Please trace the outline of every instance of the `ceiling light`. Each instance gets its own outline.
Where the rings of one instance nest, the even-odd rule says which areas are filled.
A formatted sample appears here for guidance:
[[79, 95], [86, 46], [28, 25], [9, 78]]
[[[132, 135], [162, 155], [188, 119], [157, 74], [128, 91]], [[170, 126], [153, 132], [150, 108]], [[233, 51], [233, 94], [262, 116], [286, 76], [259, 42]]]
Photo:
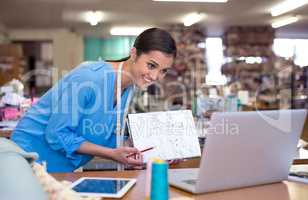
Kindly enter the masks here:
[[110, 34], [113, 35], [122, 35], [131, 36], [129, 35], [133, 36], [138, 35], [144, 31], [145, 30], [149, 28], [147, 27], [112, 27], [110, 30]]
[[85, 21], [89, 23], [93, 26], [95, 26], [100, 22], [102, 21], [103, 17], [103, 13], [100, 11], [88, 11], [86, 12], [85, 12], [83, 16], [84, 16]]
[[191, 13], [187, 15], [186, 15], [183, 20], [184, 25], [187, 26], [191, 26], [191, 25], [196, 23], [202, 20], [205, 16], [205, 14], [201, 13]]
[[299, 17], [293, 16], [294, 17], [289, 17], [278, 20], [272, 23], [272, 27], [274, 28], [278, 28], [284, 26], [298, 21], [299, 19]]
[[286, 13], [290, 11], [298, 8], [308, 3], [308, 0], [286, 0], [281, 3], [275, 6], [271, 9], [271, 15], [273, 16], [277, 16]]
[[249, 64], [256, 64], [254, 63], [261, 64], [262, 62], [262, 58], [260, 57], [246, 57], [245, 60], [246, 63]]
[[229, 0], [154, 0], [152, 1], [167, 2], [193, 2], [208, 3], [225, 3]]

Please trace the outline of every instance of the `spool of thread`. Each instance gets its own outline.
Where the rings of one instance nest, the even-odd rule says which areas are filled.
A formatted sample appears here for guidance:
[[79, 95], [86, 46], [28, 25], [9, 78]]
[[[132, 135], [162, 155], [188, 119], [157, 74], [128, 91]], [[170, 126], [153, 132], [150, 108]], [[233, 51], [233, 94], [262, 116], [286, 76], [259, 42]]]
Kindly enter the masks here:
[[152, 163], [152, 169], [151, 182], [151, 186], [150, 199], [153, 200], [168, 200], [169, 198], [169, 194], [168, 175], [168, 163], [160, 159], [155, 159]]

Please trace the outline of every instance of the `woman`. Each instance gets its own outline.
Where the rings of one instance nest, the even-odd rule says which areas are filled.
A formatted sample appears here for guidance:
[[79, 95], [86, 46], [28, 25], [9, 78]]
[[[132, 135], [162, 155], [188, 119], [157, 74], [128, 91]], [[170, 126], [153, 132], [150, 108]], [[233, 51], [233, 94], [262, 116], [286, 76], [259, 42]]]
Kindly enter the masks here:
[[[124, 164], [135, 165], [141, 165], [143, 160], [137, 159], [141, 154], [136, 148], [126, 147], [122, 147], [116, 148], [116, 143], [117, 135], [115, 134], [116, 126], [118, 123], [117, 133], [123, 122], [125, 111], [129, 103], [134, 86], [141, 88], [145, 88], [164, 76], [170, 68], [176, 55], [176, 46], [174, 41], [168, 32], [158, 28], [152, 28], [143, 32], [137, 37], [129, 57], [118, 62], [87, 62], [82, 64], [71, 72], [61, 80], [44, 95], [40, 99], [38, 103], [30, 109], [20, 121], [13, 134], [12, 139], [25, 150], [29, 152], [37, 152], [39, 155], [39, 162], [46, 161], [48, 172], [70, 172], [84, 165], [95, 156], [111, 159]], [[127, 156], [134, 153], [137, 157]]]

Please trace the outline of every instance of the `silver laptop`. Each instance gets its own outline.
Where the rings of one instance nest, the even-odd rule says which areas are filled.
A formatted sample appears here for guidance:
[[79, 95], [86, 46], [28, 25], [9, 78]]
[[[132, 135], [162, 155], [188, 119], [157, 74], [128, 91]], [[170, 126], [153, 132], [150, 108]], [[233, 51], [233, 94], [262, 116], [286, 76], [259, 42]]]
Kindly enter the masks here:
[[289, 170], [296, 152], [297, 143], [302, 132], [305, 119], [307, 114], [307, 110], [278, 110], [274, 111], [238, 112], [222, 113], [217, 113], [213, 114], [210, 127], [207, 130], [206, 140], [199, 168], [179, 169], [169, 169], [169, 183], [173, 186], [180, 188], [193, 193], [203, 193], [263, 184], [278, 182], [287, 179]]

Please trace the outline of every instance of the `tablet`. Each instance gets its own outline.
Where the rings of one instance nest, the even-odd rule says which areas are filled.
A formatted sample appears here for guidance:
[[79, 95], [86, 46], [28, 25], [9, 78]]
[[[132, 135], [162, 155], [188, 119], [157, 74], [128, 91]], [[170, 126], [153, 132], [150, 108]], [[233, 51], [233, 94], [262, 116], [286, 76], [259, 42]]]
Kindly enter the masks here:
[[97, 197], [105, 197], [116, 198], [120, 198], [136, 183], [136, 179], [122, 178], [111, 178], [89, 177], [84, 177], [79, 179], [72, 183], [71, 188], [82, 196]]

